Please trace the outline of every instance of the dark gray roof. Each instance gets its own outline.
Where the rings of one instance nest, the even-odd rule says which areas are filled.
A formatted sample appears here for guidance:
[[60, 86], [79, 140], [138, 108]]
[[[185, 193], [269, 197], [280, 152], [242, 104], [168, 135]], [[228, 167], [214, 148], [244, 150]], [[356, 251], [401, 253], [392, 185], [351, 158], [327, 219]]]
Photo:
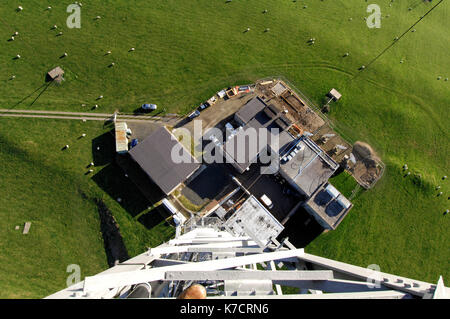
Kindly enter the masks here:
[[268, 105], [264, 110], [265, 114], [270, 118], [272, 119], [278, 115], [279, 111], [274, 105]]
[[[227, 158], [239, 166], [242, 172], [246, 170], [251, 164], [257, 162], [258, 155], [267, 150], [267, 146], [270, 146], [271, 151], [277, 153], [286, 149], [295, 139], [286, 131], [279, 130], [278, 135], [273, 134], [271, 130], [262, 130], [260, 133], [259, 129], [265, 127], [255, 118], [250, 121], [250, 122], [237, 132], [237, 134], [230, 139], [223, 145], [223, 149], [226, 153]], [[249, 139], [248, 135], [252, 135], [252, 130], [255, 135], [257, 143], [251, 143]], [[263, 137], [263, 141], [259, 139]], [[260, 134], [266, 134], [264, 136]]]
[[188, 150], [184, 149], [184, 152], [181, 152], [181, 163], [175, 163], [172, 159], [171, 153], [173, 148], [178, 145], [180, 149], [183, 147], [169, 131], [163, 127], [154, 132], [143, 141], [129, 151], [130, 156], [136, 161], [147, 175], [159, 186], [164, 193], [168, 194], [181, 183], [185, 181], [188, 177], [198, 169], [200, 165], [191, 155]]
[[285, 115], [282, 115], [275, 121], [279, 127], [283, 130], [287, 129], [292, 123]]
[[246, 124], [247, 123], [266, 107], [266, 105], [264, 101], [258, 97], [255, 97], [242, 107], [240, 108], [238, 112], [235, 113], [235, 116], [239, 118], [242, 122]]
[[257, 129], [249, 123], [239, 130], [236, 135], [229, 139], [223, 146], [226, 158], [230, 161], [238, 165], [242, 173], [253, 163], [257, 162], [257, 156], [267, 148], [268, 142], [273, 138], [268, 130], [266, 133], [266, 144], [259, 141], [259, 133]]
[[[282, 115], [278, 109], [272, 104], [267, 106], [259, 97], [255, 97], [246, 104], [235, 114], [236, 118], [245, 123], [238, 131], [235, 136], [226, 141], [223, 147], [224, 152], [227, 159], [239, 167], [240, 172], [245, 171], [251, 164], [256, 162], [258, 155], [267, 149], [269, 145], [271, 152], [276, 153], [285, 149], [295, 139], [285, 130], [292, 124], [286, 116]], [[252, 133], [252, 130], [256, 137], [255, 142], [245, 141], [246, 135]], [[260, 133], [266, 133], [266, 139], [259, 141]], [[241, 143], [237, 142], [241, 139]], [[266, 130], [259, 131], [265, 128]], [[271, 130], [276, 129], [277, 131]]]

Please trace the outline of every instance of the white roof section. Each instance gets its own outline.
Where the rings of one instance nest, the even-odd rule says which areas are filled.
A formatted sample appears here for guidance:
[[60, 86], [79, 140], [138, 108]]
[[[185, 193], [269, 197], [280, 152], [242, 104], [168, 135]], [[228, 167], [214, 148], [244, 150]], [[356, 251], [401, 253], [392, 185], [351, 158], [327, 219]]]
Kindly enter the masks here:
[[178, 211], [167, 199], [163, 199], [162, 202], [162, 203], [172, 214], [176, 214]]
[[339, 100], [342, 96], [337, 90], [333, 88], [329, 93], [331, 96], [337, 100]]
[[343, 207], [346, 209], [348, 209], [351, 205], [350, 201], [347, 199], [341, 194], [340, 195], [337, 199], [336, 201]]
[[272, 200], [271, 202], [270, 198], [265, 194], [261, 196], [261, 200], [265, 205], [270, 206], [272, 205]]
[[217, 94], [219, 97], [220, 98], [224, 98], [226, 95], [226, 90], [222, 90], [217, 93]]
[[126, 132], [128, 127], [126, 123], [124, 122], [116, 122], [115, 125], [115, 134], [116, 152], [119, 153], [123, 153], [128, 151], [128, 141]]
[[174, 218], [174, 219], [178, 219], [182, 225], [186, 220], [186, 218], [170, 203], [166, 198], [162, 200], [162, 204], [171, 212]]
[[270, 242], [270, 238], [276, 238], [284, 229], [284, 227], [252, 194], [233, 215], [226, 221], [225, 226], [229, 228], [235, 236], [249, 236], [257, 242], [261, 246], [265, 246]]
[[325, 189], [330, 196], [332, 196], [332, 198], [335, 198], [339, 196], [340, 194], [340, 193], [333, 185], [329, 184], [328, 185]]
[[272, 88], [272, 92], [277, 96], [278, 96], [284, 93], [287, 89], [286, 85], [285, 87], [281, 82], [279, 82]]

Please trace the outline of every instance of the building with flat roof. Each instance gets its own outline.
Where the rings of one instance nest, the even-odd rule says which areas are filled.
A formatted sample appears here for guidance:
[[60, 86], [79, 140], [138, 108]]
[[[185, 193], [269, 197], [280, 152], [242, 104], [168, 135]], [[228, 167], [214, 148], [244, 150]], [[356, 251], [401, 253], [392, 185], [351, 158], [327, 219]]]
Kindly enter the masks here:
[[123, 122], [116, 122], [114, 125], [114, 132], [116, 144], [116, 152], [120, 154], [123, 154], [128, 152], [128, 145], [127, 130], [128, 128], [127, 123]]
[[304, 205], [306, 209], [317, 221], [320, 225], [326, 229], [336, 229], [337, 227], [353, 206], [351, 202], [338, 191], [334, 186], [328, 183], [319, 188]]
[[292, 123], [284, 114], [273, 105], [267, 105], [259, 97], [255, 97], [235, 113], [235, 121], [242, 126], [235, 130], [232, 136], [228, 137], [221, 150], [227, 162], [232, 164], [240, 174], [249, 168], [251, 164], [256, 163], [261, 154], [265, 154], [269, 156], [280, 153], [285, 149], [294, 141], [294, 137], [286, 131], [290, 127]]
[[249, 168], [251, 164], [256, 163], [260, 154], [268, 152], [268, 143], [272, 138], [269, 132], [266, 130], [266, 139], [265, 143], [259, 139], [260, 136], [258, 131], [259, 130], [247, 125], [246, 126], [237, 130], [235, 135], [230, 138], [220, 148], [226, 160], [226, 162], [231, 164], [239, 173], [243, 173]]
[[128, 128], [126, 123], [124, 122], [116, 122], [115, 125], [115, 136], [116, 152], [120, 154], [127, 153], [128, 151], [128, 142], [127, 133], [126, 133]]
[[[273, 169], [274, 159], [280, 164], [278, 172], [295, 190], [306, 198], [304, 205], [307, 211], [326, 229], [335, 229], [353, 205], [328, 182], [340, 165], [335, 161], [312, 140], [305, 136], [295, 137], [289, 132], [292, 122], [287, 118], [284, 110], [280, 110], [273, 104], [268, 105], [260, 98], [256, 97], [243, 106], [235, 115], [235, 121], [243, 126], [233, 131], [232, 135], [227, 137], [226, 142], [221, 146], [221, 150], [227, 162], [232, 164], [237, 171], [242, 174], [254, 163], [259, 160], [263, 163], [267, 163], [269, 169]], [[318, 198], [325, 198], [324, 194], [333, 189], [338, 193], [331, 197], [327, 203], [321, 205], [317, 204]], [[275, 91], [281, 94], [284, 87], [281, 83]], [[260, 134], [267, 134], [262, 138]]]
[[346, 198], [335, 188], [328, 182], [329, 178], [333, 175], [339, 166], [334, 160], [323, 151], [320, 147], [307, 137], [302, 137], [295, 145], [284, 154], [282, 158], [279, 172], [295, 189], [307, 197], [306, 201], [303, 205], [306, 209], [317, 221], [324, 229], [335, 229], [347, 214], [352, 207], [351, 202]]
[[237, 122], [241, 125], [243, 126], [249, 122], [252, 119], [267, 106], [265, 102], [260, 98], [259, 97], [255, 97], [248, 102], [236, 112], [234, 117], [236, 121]]
[[287, 87], [281, 82], [279, 82], [271, 89], [273, 93], [277, 96], [282, 95], [287, 89]]
[[[151, 179], [155, 183], [159, 186], [162, 191], [167, 195], [173, 192], [176, 188], [193, 174], [201, 165], [182, 144], [164, 126], [154, 132], [143, 141], [129, 151], [131, 157]], [[176, 162], [172, 158], [172, 150], [177, 148], [181, 151], [176, 154], [180, 157]]]
[[310, 198], [314, 192], [322, 185], [326, 183], [331, 176], [332, 176], [339, 166], [333, 159], [329, 156], [315, 143], [307, 137], [303, 136], [288, 150], [283, 154], [280, 163], [280, 173], [296, 190]]
[[284, 229], [284, 227], [252, 194], [234, 213], [225, 223], [224, 226], [237, 236], [241, 236], [248, 235], [262, 247], [266, 246], [271, 241], [271, 237], [275, 239]]
[[[221, 149], [227, 163], [231, 163], [239, 173], [243, 173], [254, 163], [261, 159], [261, 155], [274, 156], [288, 148], [293, 141], [294, 143], [294, 137], [289, 133], [278, 126], [276, 122], [269, 123], [269, 125], [262, 125], [257, 119], [253, 119], [245, 126], [236, 130], [236, 134], [225, 142]], [[272, 131], [272, 129], [277, 127], [278, 131]]]

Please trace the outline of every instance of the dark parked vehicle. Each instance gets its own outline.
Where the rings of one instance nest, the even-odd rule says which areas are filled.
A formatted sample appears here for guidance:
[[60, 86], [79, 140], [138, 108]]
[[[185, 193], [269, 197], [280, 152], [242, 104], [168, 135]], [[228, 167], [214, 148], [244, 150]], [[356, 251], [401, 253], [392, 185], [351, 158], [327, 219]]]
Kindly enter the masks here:
[[152, 111], [157, 109], [157, 105], [155, 104], [144, 104], [140, 107], [144, 110], [147, 111]]
[[201, 111], [209, 107], [211, 105], [207, 102], [206, 102], [202, 104], [201, 104], [198, 109], [200, 111]]
[[138, 145], [138, 139], [133, 139], [131, 142], [131, 148], [136, 147], [134, 146]]
[[191, 120], [199, 116], [200, 114], [201, 113], [197, 110], [194, 111], [188, 115], [188, 118]]

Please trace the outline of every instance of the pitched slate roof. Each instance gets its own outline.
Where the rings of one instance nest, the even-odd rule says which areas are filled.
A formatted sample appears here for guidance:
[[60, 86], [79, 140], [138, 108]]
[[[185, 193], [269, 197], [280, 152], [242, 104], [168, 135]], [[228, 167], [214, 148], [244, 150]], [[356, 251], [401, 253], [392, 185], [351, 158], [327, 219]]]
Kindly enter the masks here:
[[181, 183], [183, 182], [200, 167], [200, 163], [194, 159], [188, 150], [184, 149], [184, 152], [175, 152], [180, 155], [180, 161], [172, 159], [172, 151], [176, 146], [180, 151], [184, 147], [177, 140], [165, 127], [159, 129], [149, 136], [143, 141], [129, 151], [130, 156], [136, 161], [143, 170], [161, 189], [164, 193], [169, 194]]

